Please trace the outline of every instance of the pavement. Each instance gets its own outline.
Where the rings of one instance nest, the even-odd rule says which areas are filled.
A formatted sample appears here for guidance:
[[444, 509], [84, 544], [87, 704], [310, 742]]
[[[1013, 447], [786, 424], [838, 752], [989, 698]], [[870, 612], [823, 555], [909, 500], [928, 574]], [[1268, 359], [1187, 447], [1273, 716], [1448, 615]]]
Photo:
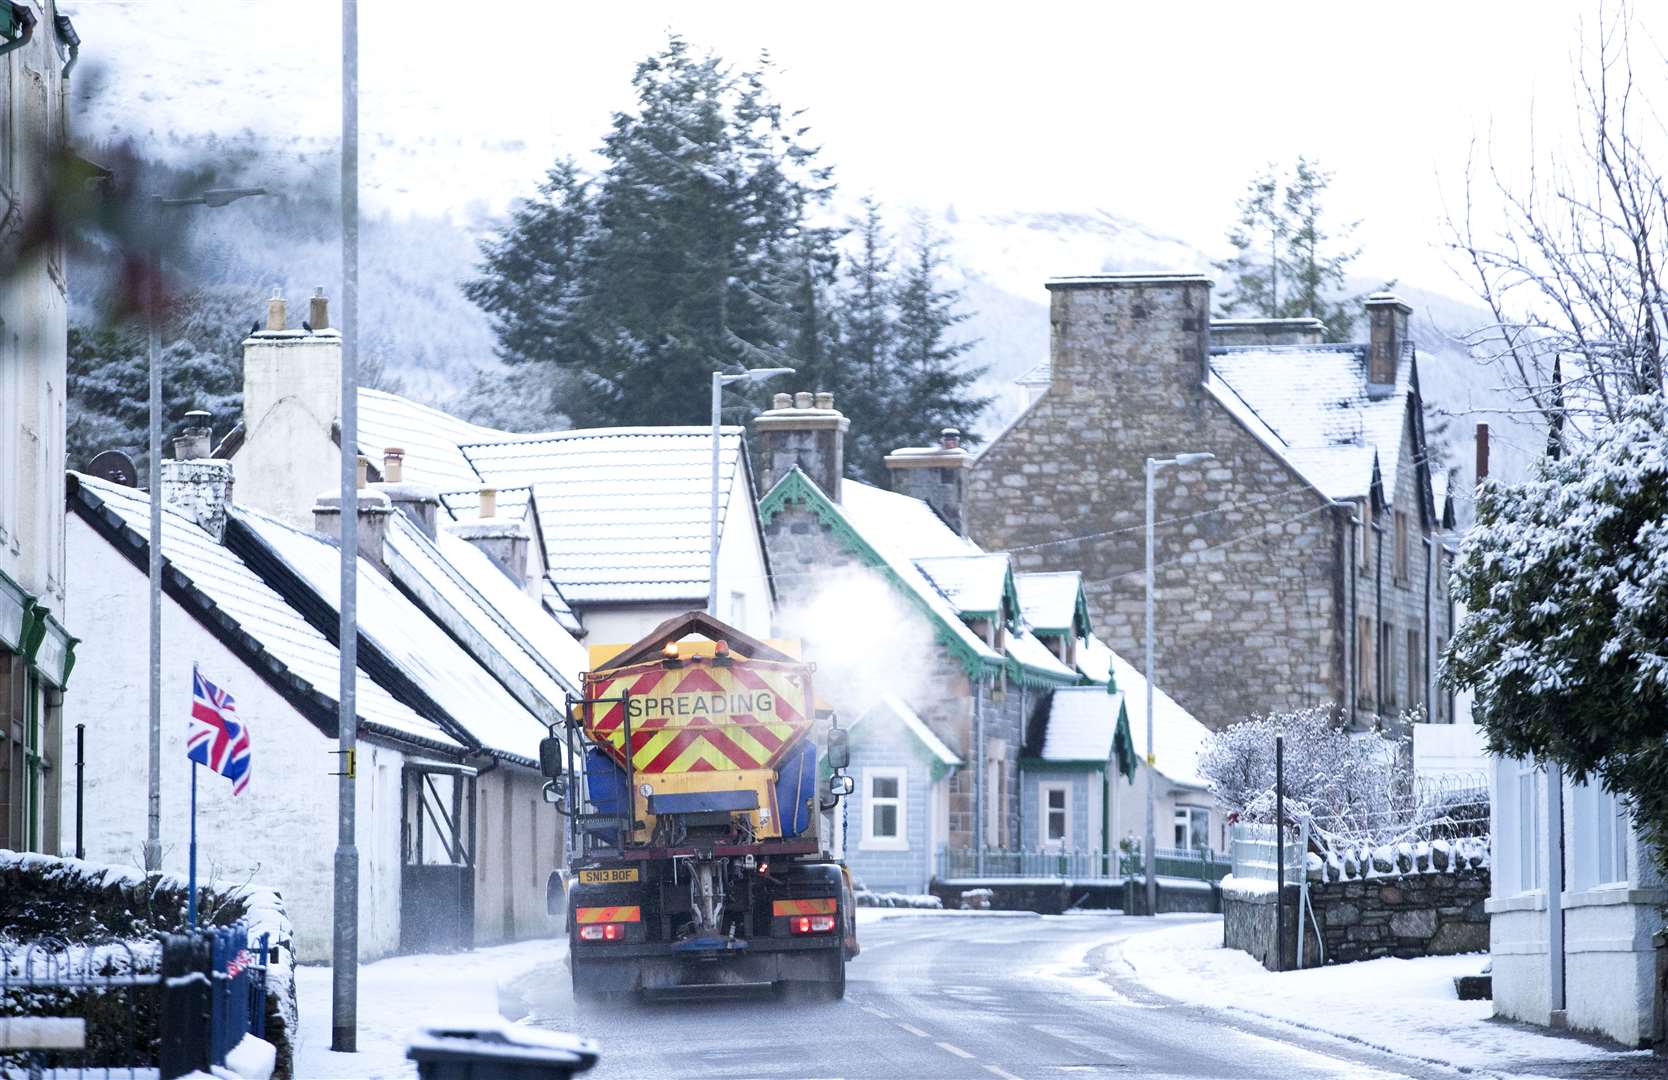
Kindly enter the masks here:
[[528, 1023], [582, 1034], [602, 1043], [603, 1059], [587, 1078], [701, 1077], [1006, 1078], [1105, 1076], [1307, 1080], [1313, 1078], [1449, 1077], [1452, 1072], [1339, 1040], [1149, 997], [1139, 999], [1107, 981], [1100, 967], [1123, 938], [1154, 928], [1154, 921], [1112, 914], [1012, 917], [900, 912], [863, 919], [863, 953], [849, 966], [847, 998], [835, 1003], [781, 1001], [767, 991], [697, 991], [618, 1006], [575, 1007], [564, 962], [546, 962], [512, 984], [525, 1000]]

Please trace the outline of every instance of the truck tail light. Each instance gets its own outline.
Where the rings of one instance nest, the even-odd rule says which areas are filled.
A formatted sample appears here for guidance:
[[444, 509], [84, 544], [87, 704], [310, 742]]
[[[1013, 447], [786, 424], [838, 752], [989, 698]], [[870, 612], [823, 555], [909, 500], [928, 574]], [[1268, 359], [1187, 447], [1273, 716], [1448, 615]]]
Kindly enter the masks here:
[[834, 931], [836, 921], [835, 916], [830, 914], [796, 916], [790, 920], [790, 930], [792, 934], [799, 935], [827, 933]]
[[624, 924], [618, 923], [608, 923], [598, 924], [594, 923], [579, 927], [579, 936], [582, 941], [601, 941], [612, 942], [624, 940], [625, 930]]

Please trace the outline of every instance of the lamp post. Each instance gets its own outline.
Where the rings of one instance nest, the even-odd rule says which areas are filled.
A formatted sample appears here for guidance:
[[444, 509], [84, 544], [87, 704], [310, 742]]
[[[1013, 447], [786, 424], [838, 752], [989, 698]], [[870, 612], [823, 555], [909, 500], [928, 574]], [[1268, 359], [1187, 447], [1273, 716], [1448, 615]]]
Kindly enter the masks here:
[[723, 387], [733, 383], [794, 373], [795, 369], [789, 367], [754, 368], [731, 374], [713, 371], [711, 386], [711, 480], [709, 582], [707, 614], [717, 618], [719, 541], [721, 433], [721, 400]]
[[1214, 454], [1207, 452], [1179, 454], [1171, 458], [1147, 458], [1145, 462], [1145, 659], [1147, 744], [1145, 866], [1145, 886], [1148, 916], [1156, 916], [1156, 829], [1155, 824], [1156, 796], [1154, 774], [1154, 698], [1157, 692], [1154, 680], [1155, 639], [1154, 634], [1154, 533], [1155, 481], [1159, 470], [1172, 465], [1192, 465], [1214, 460]]
[[218, 208], [245, 197], [268, 194], [263, 187], [211, 189], [190, 197], [152, 198], [149, 283], [146, 307], [148, 338], [149, 394], [149, 457], [147, 478], [150, 498], [148, 548], [149, 618], [149, 738], [147, 831], [143, 854], [146, 872], [161, 871], [160, 815], [161, 729], [161, 594], [162, 526], [161, 503], [162, 407], [160, 357], [161, 289], [160, 218], [162, 209], [195, 206]]

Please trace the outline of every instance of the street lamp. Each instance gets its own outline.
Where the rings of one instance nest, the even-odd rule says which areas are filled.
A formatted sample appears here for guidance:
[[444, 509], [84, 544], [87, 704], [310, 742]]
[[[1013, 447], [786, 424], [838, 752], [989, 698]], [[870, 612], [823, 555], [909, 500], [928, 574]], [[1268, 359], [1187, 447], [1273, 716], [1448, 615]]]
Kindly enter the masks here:
[[717, 619], [719, 539], [720, 483], [721, 398], [723, 386], [734, 383], [794, 373], [795, 369], [788, 367], [749, 369], [729, 375], [714, 370], [711, 385], [711, 486], [708, 614]]
[[1156, 867], [1154, 712], [1154, 700], [1157, 691], [1154, 681], [1154, 534], [1155, 480], [1159, 470], [1172, 465], [1192, 465], [1214, 460], [1214, 454], [1207, 452], [1179, 454], [1171, 458], [1145, 458], [1145, 638], [1146, 719], [1147, 737], [1145, 872], [1147, 915], [1156, 916]]
[[161, 575], [162, 553], [161, 477], [161, 428], [160, 313], [161, 297], [160, 210], [195, 205], [218, 208], [245, 197], [268, 194], [263, 187], [210, 189], [193, 196], [169, 198], [153, 197], [150, 270], [147, 310], [149, 379], [149, 450], [148, 479], [150, 499], [148, 568], [149, 586], [149, 770], [147, 831], [143, 860], [148, 873], [161, 871], [160, 816], [161, 728]]

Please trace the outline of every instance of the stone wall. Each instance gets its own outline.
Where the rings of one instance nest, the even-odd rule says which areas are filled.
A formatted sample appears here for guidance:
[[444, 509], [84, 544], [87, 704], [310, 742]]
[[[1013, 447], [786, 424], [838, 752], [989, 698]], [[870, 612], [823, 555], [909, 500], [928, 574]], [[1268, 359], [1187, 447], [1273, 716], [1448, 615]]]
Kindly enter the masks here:
[[[1411, 958], [1487, 951], [1489, 947], [1489, 917], [1483, 907], [1489, 893], [1489, 870], [1482, 868], [1453, 872], [1329, 882], [1311, 882], [1308, 889], [1314, 920], [1304, 919], [1304, 966], [1316, 966], [1322, 959], [1313, 930], [1318, 923], [1325, 946], [1324, 963], [1339, 964], [1386, 957]], [[1271, 970], [1275, 970], [1276, 933], [1275, 892], [1271, 889], [1236, 887], [1230, 877], [1223, 886], [1224, 946], [1247, 952]], [[1295, 966], [1296, 927], [1301, 890], [1295, 883], [1286, 887], [1285, 921], [1287, 928], [1286, 970]]]
[[[1081, 570], [1096, 631], [1116, 652], [1138, 657], [1144, 637], [1144, 457], [1187, 451], [1212, 451], [1214, 463], [1165, 469], [1156, 488], [1156, 518], [1181, 520], [1157, 531], [1157, 619], [1165, 646], [1159, 662], [1162, 683], [1184, 707], [1212, 729], [1275, 707], [1341, 702], [1346, 697], [1341, 549], [1348, 536], [1342, 513], [1322, 510], [1320, 496], [1207, 395], [1201, 383], [1208, 350], [1209, 282], [1196, 276], [1111, 285], [1051, 287], [1053, 381], [1046, 393], [982, 453], [967, 481], [968, 534], [989, 550], [1015, 549], [1015, 570]], [[1041, 539], [1094, 532], [1105, 534], [1080, 542], [1034, 547]], [[1268, 534], [1223, 547], [1217, 545], [1262, 526]]]

